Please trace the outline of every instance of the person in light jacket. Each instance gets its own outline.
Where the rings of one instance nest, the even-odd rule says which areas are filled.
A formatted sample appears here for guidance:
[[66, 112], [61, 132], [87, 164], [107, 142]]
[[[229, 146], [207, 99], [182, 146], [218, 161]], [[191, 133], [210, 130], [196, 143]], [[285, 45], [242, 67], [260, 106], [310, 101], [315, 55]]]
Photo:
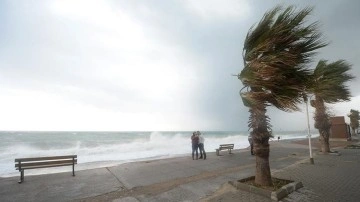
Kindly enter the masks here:
[[199, 138], [199, 145], [200, 155], [200, 159], [204, 159], [205, 161], [206, 157], [206, 153], [204, 147], [204, 142], [205, 140], [203, 136], [198, 130], [197, 133], [197, 134]]

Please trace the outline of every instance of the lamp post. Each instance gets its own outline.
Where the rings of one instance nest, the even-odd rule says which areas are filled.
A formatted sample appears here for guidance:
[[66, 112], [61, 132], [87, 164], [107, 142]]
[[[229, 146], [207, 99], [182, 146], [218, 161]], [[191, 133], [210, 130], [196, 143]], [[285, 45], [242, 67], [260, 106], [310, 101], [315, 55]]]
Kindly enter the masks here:
[[310, 164], [314, 164], [314, 160], [312, 154], [311, 139], [310, 126], [309, 119], [308, 104], [308, 100], [307, 95], [304, 95], [304, 100], [306, 104], [306, 108], [307, 120], [308, 133], [309, 147], [310, 160]]

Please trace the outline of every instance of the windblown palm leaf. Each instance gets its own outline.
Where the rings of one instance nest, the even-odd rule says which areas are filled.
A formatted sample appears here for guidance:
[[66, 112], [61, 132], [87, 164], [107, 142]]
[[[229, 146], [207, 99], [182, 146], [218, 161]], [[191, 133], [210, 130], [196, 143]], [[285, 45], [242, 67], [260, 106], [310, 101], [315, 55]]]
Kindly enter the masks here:
[[265, 102], [285, 111], [293, 110], [297, 110], [297, 103], [302, 101], [301, 94], [305, 87], [306, 80], [310, 73], [305, 66], [310, 60], [316, 49], [326, 46], [326, 43], [321, 41], [321, 35], [317, 31], [317, 22], [304, 27], [304, 18], [311, 13], [312, 8], [305, 8], [299, 12], [295, 12], [293, 7], [289, 7], [282, 11], [281, 7], [277, 7], [266, 13], [257, 26], [250, 29], [246, 37], [243, 50], [244, 68], [238, 77], [244, 85], [250, 87], [251, 91], [242, 94], [243, 99], [248, 99], [250, 105], [259, 102]]
[[326, 103], [334, 103], [342, 101], [349, 101], [351, 96], [349, 88], [345, 84], [346, 82], [356, 78], [348, 73], [351, 68], [350, 64], [343, 60], [339, 60], [335, 62], [328, 64], [326, 60], [320, 60], [317, 65], [312, 76], [312, 84], [310, 88], [310, 92], [321, 98]]

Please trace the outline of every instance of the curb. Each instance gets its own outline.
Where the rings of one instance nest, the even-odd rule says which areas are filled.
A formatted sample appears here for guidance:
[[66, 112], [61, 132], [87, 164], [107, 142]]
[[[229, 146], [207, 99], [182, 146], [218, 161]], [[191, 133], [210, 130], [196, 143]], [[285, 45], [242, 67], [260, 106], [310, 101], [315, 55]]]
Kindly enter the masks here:
[[[228, 183], [233, 186], [237, 189], [245, 191], [264, 196], [274, 201], [278, 201], [284, 198], [293, 192], [303, 187], [303, 186], [302, 182], [292, 182], [282, 187], [275, 191], [273, 191], [267, 190], [250, 185], [240, 182], [241, 180], [237, 180], [239, 181], [229, 181]], [[249, 179], [254, 178], [254, 176], [247, 178], [246, 178], [242, 180]]]

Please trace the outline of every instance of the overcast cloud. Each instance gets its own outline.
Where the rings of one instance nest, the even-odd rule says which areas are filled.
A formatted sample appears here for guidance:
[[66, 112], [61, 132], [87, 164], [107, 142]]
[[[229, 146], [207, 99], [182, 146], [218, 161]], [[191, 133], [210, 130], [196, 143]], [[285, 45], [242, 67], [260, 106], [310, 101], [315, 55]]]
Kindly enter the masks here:
[[[242, 55], [243, 41], [250, 26], [258, 22], [266, 11], [279, 4], [288, 6], [292, 1], [228, 0], [139, 0], [135, 1], [65, 0], [4, 1], [0, 2], [0, 130], [136, 130], [160, 131], [165, 130], [247, 130], [248, 110], [242, 103], [239, 94], [242, 84], [234, 75], [242, 70]], [[358, 77], [359, 73], [360, 23], [360, 2], [356, 0], [312, 1], [293, 1], [300, 9], [306, 6], [316, 6], [309, 22], [320, 20], [321, 30], [331, 45], [320, 50], [312, 66], [320, 59], [332, 61], [344, 59], [353, 64], [352, 74]], [[303, 112], [285, 113], [270, 107], [269, 114], [274, 130], [306, 130], [306, 116]], [[349, 82], [353, 97], [352, 101], [331, 106], [333, 114], [344, 116], [352, 109], [360, 110], [360, 79]]]

